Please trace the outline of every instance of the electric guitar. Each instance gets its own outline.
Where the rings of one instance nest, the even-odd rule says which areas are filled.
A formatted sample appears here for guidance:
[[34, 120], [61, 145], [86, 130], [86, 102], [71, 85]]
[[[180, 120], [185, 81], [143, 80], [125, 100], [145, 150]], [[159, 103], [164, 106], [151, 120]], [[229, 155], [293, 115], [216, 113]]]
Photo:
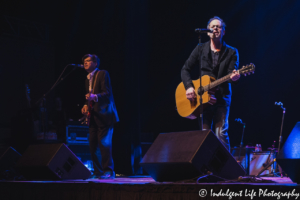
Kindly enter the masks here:
[[[89, 126], [90, 122], [91, 112], [93, 106], [93, 102], [92, 100], [88, 100], [88, 105], [87, 103], [88, 109], [88, 110], [87, 114], [83, 114], [85, 115], [80, 119], [78, 120], [83, 122], [80, 124], [84, 124], [88, 126]], [[90, 97], [92, 93], [92, 89], [89, 93], [89, 95]]]
[[[92, 100], [88, 100], [88, 113], [85, 115], [80, 119], [78, 120], [83, 122], [80, 124], [84, 124], [89, 125], [90, 122], [91, 112], [93, 108], [93, 102]], [[98, 79], [99, 69], [94, 76], [95, 80], [93, 81], [94, 83], [94, 87], [91, 88], [95, 88], [96, 80], [98, 80], [97, 77]], [[90, 93], [89, 91], [89, 96], [91, 96], [93, 89], [91, 89]]]
[[[201, 77], [202, 84], [202, 88], [200, 88], [200, 79], [194, 80], [192, 81], [194, 85], [196, 94], [197, 96], [194, 101], [191, 101], [186, 98], [186, 91], [182, 81], [177, 88], [175, 94], [175, 98], [177, 110], [180, 116], [191, 119], [196, 119], [200, 114], [200, 92], [202, 93], [202, 97], [203, 109], [207, 106], [209, 105], [210, 97], [211, 99], [211, 94], [209, 94], [209, 90], [211, 90], [217, 86], [229, 80], [232, 73], [229, 74], [217, 80], [216, 81], [215, 78], [205, 75]], [[251, 64], [244, 66], [240, 69], [238, 70], [239, 74], [244, 75], [250, 75], [251, 71], [253, 74], [255, 70], [255, 65], [251, 63]]]

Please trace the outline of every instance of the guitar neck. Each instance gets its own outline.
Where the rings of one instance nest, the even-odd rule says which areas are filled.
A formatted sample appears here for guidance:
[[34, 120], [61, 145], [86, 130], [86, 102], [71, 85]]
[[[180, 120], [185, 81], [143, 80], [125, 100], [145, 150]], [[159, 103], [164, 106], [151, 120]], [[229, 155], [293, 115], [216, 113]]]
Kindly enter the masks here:
[[[91, 103], [93, 102], [90, 100], [88, 100], [88, 110], [90, 113], [92, 105]], [[89, 92], [89, 96], [91, 96], [92, 92]]]
[[205, 86], [204, 87], [204, 91], [207, 91], [227, 81], [230, 80], [231, 73], [227, 75], [209, 84]]

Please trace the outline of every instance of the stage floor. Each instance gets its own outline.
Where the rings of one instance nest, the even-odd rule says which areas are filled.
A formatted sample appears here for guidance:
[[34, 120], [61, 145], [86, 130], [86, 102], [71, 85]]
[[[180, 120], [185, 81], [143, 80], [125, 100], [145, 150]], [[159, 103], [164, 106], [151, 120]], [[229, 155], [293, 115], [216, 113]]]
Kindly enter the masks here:
[[[210, 183], [205, 183], [187, 182], [179, 182], [181, 181], [175, 182], [157, 182], [152, 178], [149, 176], [119, 176], [117, 175], [115, 179], [102, 179], [94, 178], [83, 180], [78, 179], [72, 180], [50, 181], [1, 181], [4, 182], [20, 182], [41, 183], [90, 183], [88, 182], [107, 184], [238, 184], [236, 183], [243, 184], [241, 183], [253, 184], [257, 185], [258, 184], [282, 185], [292, 185], [297, 186], [297, 183], [294, 183], [290, 178], [286, 177], [280, 178], [282, 177], [266, 177], [254, 178], [258, 181], [257, 182], [243, 181], [245, 182], [235, 181], [224, 182]], [[260, 181], [273, 181], [273, 183], [260, 183]], [[244, 177], [245, 179], [249, 177]]]
[[139, 199], [146, 200], [163, 200], [168, 199], [172, 200], [201, 199], [286, 199], [300, 199], [300, 186], [292, 182], [288, 177], [263, 177], [252, 182], [255, 179], [248, 179], [245, 177], [242, 182], [201, 183], [191, 182], [187, 183], [179, 182], [157, 182], [148, 176], [117, 176], [116, 179], [110, 180], [95, 179], [79, 180], [47, 181], [0, 181], [0, 200], [13, 199], [47, 200], [53, 199], [57, 200], [62, 199], [81, 199], [98, 199], [111, 200], [109, 199], [126, 200], [135, 200]]

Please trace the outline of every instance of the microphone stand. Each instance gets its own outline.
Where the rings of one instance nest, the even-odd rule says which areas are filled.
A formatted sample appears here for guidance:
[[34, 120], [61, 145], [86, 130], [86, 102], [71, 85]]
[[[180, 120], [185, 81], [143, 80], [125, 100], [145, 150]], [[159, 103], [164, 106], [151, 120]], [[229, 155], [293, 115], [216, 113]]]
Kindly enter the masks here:
[[244, 124], [240, 118], [238, 118], [234, 120], [242, 124], [243, 126], [242, 136], [240, 145], [239, 152], [238, 160], [241, 164], [240, 156], [241, 154], [241, 150], [243, 146], [243, 142], [244, 132], [246, 124], [245, 122]]
[[[279, 102], [277, 103], [276, 101], [275, 104], [276, 105], [282, 106], [281, 107], [283, 111], [281, 126], [281, 127], [278, 145], [278, 155], [279, 153], [282, 141], [282, 132], [284, 119], [286, 108], [283, 107], [283, 103]], [[281, 177], [283, 177], [282, 175], [282, 171], [280, 167], [279, 170], [280, 171]], [[278, 165], [276, 162], [276, 172], [278, 169]]]
[[58, 85], [68, 76], [78, 67], [74, 67], [68, 74], [63, 77], [62, 76], [67, 67], [71, 65], [68, 64], [64, 69], [57, 80], [51, 88], [44, 94], [42, 96], [35, 104], [37, 105], [41, 103], [41, 106], [40, 111], [42, 112], [41, 115], [41, 119], [42, 129], [44, 137], [44, 142], [46, 139], [46, 134], [48, 131], [48, 120], [46, 110], [47, 112], [46, 105], [46, 98], [49, 93]]
[[199, 120], [200, 124], [200, 130], [203, 131], [203, 107], [202, 90], [202, 75], [201, 58], [201, 52], [203, 51], [200, 51], [201, 45], [201, 33], [200, 31], [198, 35], [199, 43], [198, 53], [199, 59], [199, 74], [200, 86], [198, 90], [198, 94], [200, 95], [199, 104], [200, 102], [200, 116]]
[[[202, 74], [201, 59], [201, 55], [202, 51], [200, 51], [201, 45], [201, 33], [207, 33], [208, 29], [196, 29], [194, 30], [198, 33], [199, 45], [198, 51], [199, 61], [199, 76], [200, 86], [197, 92], [198, 92], [199, 96], [200, 96], [199, 100], [200, 106], [199, 105], [200, 113], [199, 119], [200, 123], [200, 130], [203, 131], [203, 97], [202, 99], [203, 91], [204, 91], [202, 85]], [[210, 29], [208, 30], [212, 32], [212, 29]]]
[[[277, 154], [279, 154], [281, 144], [282, 140], [282, 132], [284, 119], [286, 108], [283, 107], [283, 103], [279, 102], [275, 102], [275, 106], [276, 105], [282, 106], [281, 107], [283, 111], [281, 126], [280, 134], [279, 139], [278, 149]], [[278, 163], [276, 161], [276, 158], [271, 162], [258, 173], [257, 176], [261, 176], [259, 175], [274, 163], [276, 162], [275, 173], [277, 170], [278, 172]], [[281, 179], [283, 176], [281, 168], [279, 166], [279, 171]]]

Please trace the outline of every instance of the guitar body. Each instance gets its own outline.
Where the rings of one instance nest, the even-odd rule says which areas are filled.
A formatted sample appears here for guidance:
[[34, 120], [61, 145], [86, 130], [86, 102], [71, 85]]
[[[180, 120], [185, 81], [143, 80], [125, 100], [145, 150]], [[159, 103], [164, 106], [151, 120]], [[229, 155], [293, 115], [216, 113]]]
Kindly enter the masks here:
[[[84, 119], [82, 123], [83, 124], [84, 124], [89, 126], [90, 122], [91, 114], [91, 112], [93, 108], [93, 101], [89, 100], [87, 106], [88, 106], [88, 110], [87, 114], [83, 115], [85, 116], [78, 121], [81, 121], [81, 119]], [[93, 91], [89, 92], [90, 97], [92, 93], [92, 92]]]
[[[191, 101], [186, 98], [186, 91], [183, 82], [180, 83], [177, 88], [175, 94], [175, 98], [177, 110], [180, 116], [191, 119], [196, 119], [200, 114], [200, 95], [198, 94], [198, 90], [200, 87], [200, 80], [198, 79], [193, 81], [192, 81], [194, 85], [196, 94], [197, 96], [195, 100]], [[230, 76], [233, 74], [231, 73], [217, 80], [214, 78], [207, 75], [202, 76], [201, 78], [202, 84], [202, 88], [204, 92], [202, 96], [203, 109], [211, 104], [207, 103], [211, 100], [211, 96], [208, 91], [211, 91], [219, 85], [231, 79]], [[240, 69], [237, 72], [242, 75], [249, 75], [255, 71], [255, 66], [252, 62], [248, 65], [244, 66]]]
[[[197, 96], [195, 100], [191, 101], [186, 98], [186, 91], [183, 82], [180, 83], [177, 88], [175, 93], [175, 97], [177, 110], [180, 116], [191, 119], [196, 119], [200, 114], [200, 96], [197, 91], [200, 86], [200, 79], [198, 79], [192, 81], [194, 85], [196, 94]], [[202, 94], [203, 109], [209, 105], [208, 103], [210, 100], [211, 95], [206, 91]], [[203, 87], [210, 84], [211, 82], [215, 80], [214, 78], [207, 75], [205, 75], [201, 77], [202, 85]]]
[[90, 122], [91, 114], [92, 107], [93, 105], [92, 101], [89, 101], [88, 104], [88, 112], [85, 120], [85, 124], [89, 126]]

